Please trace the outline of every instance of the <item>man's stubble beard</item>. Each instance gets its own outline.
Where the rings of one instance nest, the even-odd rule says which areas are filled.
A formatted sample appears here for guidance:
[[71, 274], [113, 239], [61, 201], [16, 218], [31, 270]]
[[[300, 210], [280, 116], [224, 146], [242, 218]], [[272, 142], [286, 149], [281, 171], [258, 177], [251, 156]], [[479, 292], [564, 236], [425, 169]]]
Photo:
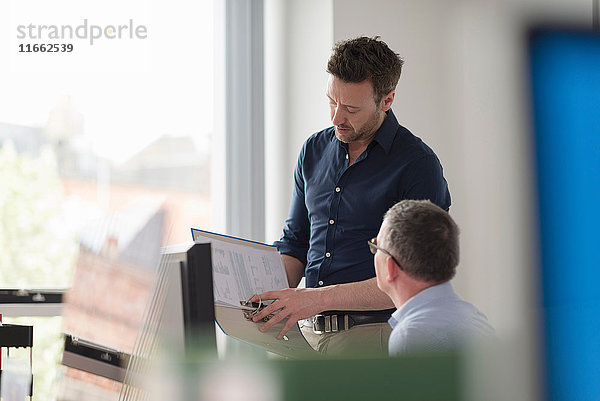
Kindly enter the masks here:
[[[369, 120], [361, 127], [360, 131], [357, 132], [353, 130], [351, 133], [347, 134], [343, 137], [339, 134], [336, 126], [335, 130], [336, 138], [344, 143], [350, 143], [354, 142], [368, 139], [374, 136], [375, 133], [379, 128], [385, 118], [385, 112], [375, 112]], [[341, 128], [352, 128], [350, 127], [346, 127], [342, 125]]]

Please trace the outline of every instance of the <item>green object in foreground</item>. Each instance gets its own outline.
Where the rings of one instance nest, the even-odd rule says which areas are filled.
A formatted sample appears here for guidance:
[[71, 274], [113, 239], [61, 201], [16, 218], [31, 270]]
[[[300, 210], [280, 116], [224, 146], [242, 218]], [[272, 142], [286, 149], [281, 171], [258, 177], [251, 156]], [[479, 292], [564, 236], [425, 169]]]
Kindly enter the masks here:
[[[160, 378], [156, 383], [166, 383], [161, 392], [152, 389], [150, 401], [169, 399], [173, 401], [202, 400], [222, 400], [301, 401], [354, 401], [381, 401], [392, 400], [415, 401], [452, 401], [464, 398], [464, 357], [457, 353], [414, 354], [390, 358], [354, 358], [334, 359], [320, 358], [299, 360], [239, 358], [216, 360], [212, 352], [205, 353], [200, 346], [195, 352], [186, 352], [184, 360], [172, 359], [162, 361], [155, 372]], [[170, 396], [173, 388], [178, 388], [179, 398]]]
[[268, 365], [279, 375], [284, 401], [300, 400], [325, 400], [329, 401], [344, 400], [383, 400], [448, 401], [460, 399], [461, 369], [459, 357], [453, 354], [411, 355], [397, 358], [375, 359], [306, 360], [284, 361], [273, 361]]

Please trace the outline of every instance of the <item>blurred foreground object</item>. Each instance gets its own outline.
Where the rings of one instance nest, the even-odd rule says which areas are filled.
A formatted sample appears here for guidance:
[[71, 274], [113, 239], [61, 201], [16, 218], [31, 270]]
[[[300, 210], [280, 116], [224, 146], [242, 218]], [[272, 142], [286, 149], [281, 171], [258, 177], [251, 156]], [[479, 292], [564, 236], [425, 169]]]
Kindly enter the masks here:
[[542, 317], [543, 349], [545, 353], [545, 400], [597, 400], [600, 393], [600, 319], [600, 250], [598, 238], [600, 193], [600, 32], [581, 29], [568, 29], [557, 27], [543, 27], [532, 30], [529, 39], [530, 75], [532, 92], [535, 153], [539, 212], [540, 268], [542, 291]]

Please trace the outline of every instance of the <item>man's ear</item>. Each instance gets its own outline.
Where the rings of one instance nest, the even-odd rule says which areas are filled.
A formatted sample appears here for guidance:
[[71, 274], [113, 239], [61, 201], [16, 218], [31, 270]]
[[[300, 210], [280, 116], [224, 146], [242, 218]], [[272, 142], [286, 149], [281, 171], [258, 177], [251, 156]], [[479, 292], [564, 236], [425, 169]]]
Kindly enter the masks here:
[[394, 99], [395, 95], [395, 90], [392, 90], [382, 98], [381, 105], [381, 107], [382, 111], [386, 112], [390, 109]]
[[399, 268], [396, 263], [395, 263], [391, 257], [387, 257], [386, 270], [386, 276], [387, 282], [391, 282], [395, 281], [398, 276], [400, 272]]

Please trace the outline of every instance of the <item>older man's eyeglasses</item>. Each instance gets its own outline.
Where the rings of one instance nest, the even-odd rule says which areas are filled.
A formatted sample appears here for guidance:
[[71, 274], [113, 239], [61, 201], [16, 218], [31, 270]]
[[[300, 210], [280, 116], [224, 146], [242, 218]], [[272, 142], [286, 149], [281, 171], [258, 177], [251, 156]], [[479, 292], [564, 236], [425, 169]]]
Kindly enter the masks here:
[[372, 239], [368, 241], [369, 248], [371, 252], [371, 253], [375, 255], [377, 251], [378, 250], [382, 252], [392, 258], [392, 259], [397, 265], [401, 270], [404, 270], [402, 266], [389, 251], [386, 250], [377, 245], [377, 238], [372, 238]]

